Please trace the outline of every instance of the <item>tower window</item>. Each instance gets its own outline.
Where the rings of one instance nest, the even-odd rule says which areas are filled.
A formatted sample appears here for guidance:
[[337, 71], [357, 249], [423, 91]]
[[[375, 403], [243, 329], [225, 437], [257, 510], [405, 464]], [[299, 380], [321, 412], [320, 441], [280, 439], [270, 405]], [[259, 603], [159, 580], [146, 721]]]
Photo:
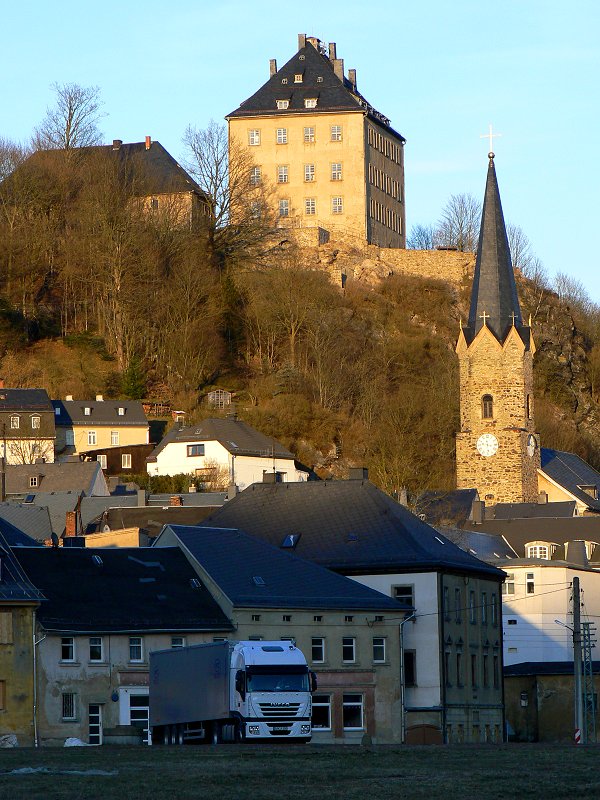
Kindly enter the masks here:
[[482, 419], [493, 419], [493, 397], [490, 395], [484, 395], [482, 398]]

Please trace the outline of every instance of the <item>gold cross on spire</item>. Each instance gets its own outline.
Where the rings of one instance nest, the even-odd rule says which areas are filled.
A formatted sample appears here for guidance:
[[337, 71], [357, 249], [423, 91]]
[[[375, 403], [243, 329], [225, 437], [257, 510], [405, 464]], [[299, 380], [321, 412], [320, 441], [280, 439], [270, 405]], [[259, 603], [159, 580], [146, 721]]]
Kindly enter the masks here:
[[490, 122], [489, 127], [489, 132], [486, 134], [480, 136], [480, 138], [489, 138], [489, 158], [494, 159], [493, 144], [493, 138], [500, 137], [503, 135], [499, 133], [493, 133], [492, 125]]
[[512, 325], [514, 328], [515, 324], [515, 321], [517, 317], [517, 316], [514, 311], [511, 314]]
[[490, 316], [484, 310], [482, 314], [478, 316], [483, 320], [484, 325], [486, 325], [486, 321]]

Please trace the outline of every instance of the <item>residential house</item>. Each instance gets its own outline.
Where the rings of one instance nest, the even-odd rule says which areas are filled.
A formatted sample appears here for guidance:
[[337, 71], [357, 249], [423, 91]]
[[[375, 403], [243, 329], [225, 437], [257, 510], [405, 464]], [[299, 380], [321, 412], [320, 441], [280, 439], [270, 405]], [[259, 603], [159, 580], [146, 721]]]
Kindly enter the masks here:
[[58, 492], [77, 492], [89, 496], [105, 496], [109, 494], [107, 484], [99, 462], [82, 462], [77, 459], [66, 462], [55, 462], [51, 463], [39, 462], [34, 464], [10, 465], [6, 468], [5, 480], [7, 497], [21, 500], [30, 496], [47, 495]]
[[227, 116], [232, 154], [240, 148], [252, 158], [255, 165], [250, 177], [252, 184], [274, 184], [276, 209], [281, 227], [312, 227], [346, 232], [382, 247], [405, 247], [404, 165], [404, 138], [392, 128], [390, 120], [371, 105], [357, 89], [356, 70], [352, 69], [345, 76], [343, 59], [337, 57], [336, 43], [330, 43], [328, 48], [318, 38], [299, 34], [298, 52], [279, 70], [275, 60], [271, 60], [268, 81]]
[[53, 408], [47, 393], [44, 389], [24, 389], [4, 388], [3, 381], [0, 381], [0, 455], [4, 456], [7, 464], [33, 464], [38, 461], [54, 462], [55, 429]]
[[503, 728], [501, 584], [505, 573], [462, 550], [365, 479], [284, 484], [255, 484], [227, 503], [202, 524], [211, 527], [237, 527], [259, 539], [342, 574], [400, 601], [406, 610], [398, 625], [404, 649], [412, 654], [412, 662], [405, 675], [406, 742], [501, 741]]
[[151, 444], [128, 444], [119, 446], [108, 446], [81, 452], [81, 459], [99, 462], [106, 476], [123, 476], [124, 480], [129, 476], [142, 474], [146, 472], [146, 460], [155, 447]]
[[[148, 726], [148, 655], [152, 650], [197, 643], [231, 635], [233, 627], [179, 549], [119, 548], [109, 549], [20, 547], [12, 549], [28, 579], [46, 599], [40, 608], [36, 620], [37, 656], [37, 726], [40, 743], [62, 745], [67, 738], [76, 737], [89, 744], [116, 743], [139, 743], [145, 738]], [[29, 626], [28, 676], [31, 681], [31, 652], [32, 630]]]
[[293, 640], [305, 654], [318, 679], [318, 691], [313, 697], [314, 742], [360, 743], [366, 737], [375, 742], [399, 742], [402, 737], [402, 711], [399, 622], [404, 616], [404, 609], [396, 600], [294, 555], [294, 534], [282, 550], [236, 529], [167, 525], [151, 549], [159, 552], [161, 547], [176, 545], [182, 549], [200, 578], [235, 625], [235, 639]]
[[293, 455], [276, 440], [254, 429], [243, 421], [232, 416], [225, 418], [209, 418], [192, 427], [174, 427], [162, 440], [147, 459], [147, 470], [149, 475], [168, 475], [185, 474], [214, 490], [232, 485], [241, 490], [254, 483], [263, 481], [266, 475], [275, 482], [294, 482], [308, 480], [308, 472], [297, 467]]

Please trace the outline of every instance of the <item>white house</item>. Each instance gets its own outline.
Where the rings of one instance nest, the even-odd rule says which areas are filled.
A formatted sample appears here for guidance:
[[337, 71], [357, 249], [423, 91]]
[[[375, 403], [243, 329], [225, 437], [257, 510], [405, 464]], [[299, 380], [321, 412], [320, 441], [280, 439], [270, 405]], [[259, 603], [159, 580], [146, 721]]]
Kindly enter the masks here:
[[146, 460], [148, 475], [167, 475], [186, 474], [198, 478], [214, 489], [234, 485], [241, 490], [254, 483], [265, 481], [265, 475], [272, 476], [272, 482], [295, 482], [308, 480], [308, 473], [296, 467], [293, 454], [274, 439], [257, 431], [244, 422], [233, 417], [223, 419], [213, 418], [204, 420], [197, 425], [171, 429]]

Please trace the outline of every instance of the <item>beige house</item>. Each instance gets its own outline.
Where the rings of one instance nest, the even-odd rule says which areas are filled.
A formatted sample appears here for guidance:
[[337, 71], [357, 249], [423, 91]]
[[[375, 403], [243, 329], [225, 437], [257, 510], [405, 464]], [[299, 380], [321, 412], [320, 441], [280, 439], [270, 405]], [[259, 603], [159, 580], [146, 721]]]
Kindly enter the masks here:
[[255, 164], [251, 179], [256, 184], [265, 180], [276, 187], [275, 199], [280, 227], [319, 227], [329, 231], [344, 231], [382, 247], [405, 247], [404, 163], [403, 156], [404, 138], [391, 127], [390, 120], [371, 106], [358, 90], [355, 69], [344, 75], [344, 60], [337, 58], [335, 42], [326, 47], [319, 39], [299, 34], [298, 51], [279, 71], [275, 60], [271, 60], [269, 81], [227, 117], [230, 141], [248, 150]]
[[[141, 403], [137, 401], [104, 400], [102, 395], [97, 395], [95, 401], [83, 400], [73, 400], [72, 396], [67, 396], [66, 401], [52, 401], [55, 415], [57, 460], [64, 460], [71, 456], [91, 450], [129, 445], [149, 444], [149, 426]], [[131, 454], [122, 465], [125, 469], [131, 466]], [[97, 457], [104, 469], [107, 464], [102, 462], [102, 456]]]

